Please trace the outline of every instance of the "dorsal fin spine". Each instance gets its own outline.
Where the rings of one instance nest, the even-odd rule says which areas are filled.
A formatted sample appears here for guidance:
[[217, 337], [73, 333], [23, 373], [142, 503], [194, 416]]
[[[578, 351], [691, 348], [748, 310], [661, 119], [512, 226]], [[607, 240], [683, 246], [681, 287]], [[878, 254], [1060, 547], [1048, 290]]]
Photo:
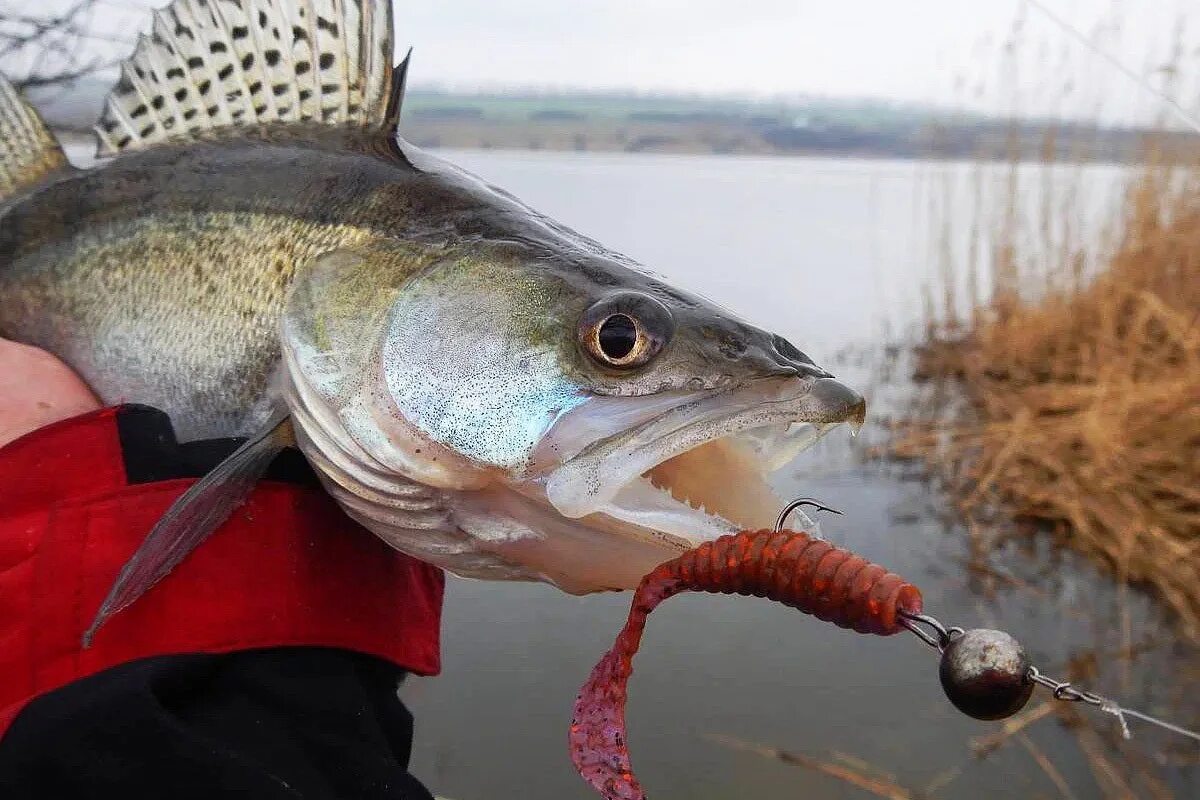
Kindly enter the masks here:
[[[328, 75], [318, 69], [322, 77], [318, 80], [319, 88], [318, 94], [321, 120], [325, 121], [342, 112], [341, 96], [346, 90], [346, 71], [344, 62], [345, 46], [327, 52], [333, 56], [332, 66], [328, 70]], [[316, 0], [308, 0], [309, 11], [308, 18], [311, 22], [316, 52], [319, 59], [327, 55], [326, 41], [329, 37], [325, 30], [316, 22], [320, 13]], [[324, 89], [329, 85], [337, 85], [337, 90], [328, 97]], [[327, 77], [337, 77], [336, 81], [331, 84], [326, 81]], [[326, 0], [330, 5], [334, 5], [337, 0]]]
[[[287, 108], [290, 114], [298, 115], [301, 110], [301, 103], [298, 86], [293, 48], [282, 46], [282, 33], [276, 46], [283, 66], [279, 71], [292, 79], [283, 81], [287, 98]], [[259, 11], [264, 14], [271, 6], [272, 0], [255, 0], [259, 3], [265, 5], [266, 9], [260, 7]], [[273, 26], [272, 33], [274, 39], [277, 28]], [[281, 108], [277, 103], [276, 108]]]
[[[315, 34], [315, 49], [321, 61], [327, 54], [332, 56], [331, 76], [338, 78], [331, 83], [327, 83], [323, 71], [317, 70], [322, 76], [318, 79], [320, 118], [323, 122], [338, 118], [344, 118], [345, 109], [348, 105], [343, 99], [348, 89], [346, 54], [348, 47], [348, 39], [343, 38], [342, 46], [326, 48], [332, 35], [319, 23], [321, 9], [318, 5], [319, 0], [308, 0], [309, 15]], [[338, 0], [324, 0], [335, 12], [338, 8]], [[335, 90], [327, 94], [326, 86], [336, 86]]]
[[320, 52], [319, 41], [316, 34], [316, 13], [310, 0], [296, 0], [298, 11], [304, 23], [306, 30], [306, 40], [309, 53], [310, 67], [308, 72], [312, 119], [318, 121], [322, 120], [322, 105], [320, 71]]
[[145, 129], [148, 122], [158, 123], [157, 111], [153, 106], [151, 99], [152, 93], [148, 91], [144, 83], [137, 73], [135, 65], [127, 63], [122, 65], [121, 70], [124, 78], [136, 91], [142, 105], [145, 109], [145, 119], [140, 118], [136, 119], [131, 115], [130, 120], [135, 128]]
[[[164, 92], [162, 105], [156, 108], [152, 106], [152, 110], [157, 124], [165, 130], [171, 130], [174, 126], [176, 115], [176, 100], [171, 92]], [[145, 55], [145, 66], [149, 68], [152, 75], [165, 76], [167, 70], [163, 65], [158, 55], [160, 51], [158, 48], [146, 47], [143, 51]], [[145, 93], [146, 89], [144, 85], [141, 90]]]
[[247, 80], [238, 44], [233, 35], [233, 29], [221, 7], [220, 0], [209, 0], [209, 7], [216, 24], [223, 33], [228, 55], [233, 73], [239, 85], [232, 94], [240, 100], [232, 111], [235, 124], [240, 124], [256, 117], [253, 93], [250, 88], [251, 81]]
[[[249, 25], [249, 40], [253, 50], [254, 62], [261, 74], [263, 86], [261, 93], [267, 107], [273, 116], [280, 117], [280, 107], [270, 84], [269, 75], [265, 71], [267, 67], [266, 50], [263, 44], [262, 38], [265, 33], [256, 25]], [[250, 14], [254, 13], [254, 3], [250, 0], [245, 0], [250, 6]]]
[[[114, 137], [110, 134], [109, 125], [115, 125], [111, 120], [108, 124], [96, 124], [93, 129], [94, 133], [97, 138], [97, 152], [102, 153], [117, 152], [120, 148], [120, 139]], [[112, 99], [106, 99], [102, 117], [112, 120], [120, 114], [119, 110], [112, 105]]]
[[13, 127], [13, 137], [22, 148], [28, 148], [34, 145], [36, 137], [32, 131], [33, 127], [31, 118], [26, 104], [22, 97], [1, 77], [0, 89], [5, 95], [0, 101], [10, 108], [10, 112], [15, 123]]
[[384, 116], [381, 122], [383, 127], [390, 130], [396, 129], [400, 119], [407, 80], [407, 73], [412, 53], [411, 47], [402, 61], [395, 69], [392, 76], [392, 84], [389, 88], [388, 97], [384, 111]]
[[[115, 101], [115, 97], [110, 97], [109, 102], [121, 121], [131, 133], [136, 133], [136, 123], [132, 118], [127, 110]], [[120, 67], [122, 80], [127, 80], [127, 75], [130, 71], [127, 64], [122, 64], [121, 69]], [[138, 91], [139, 97], [143, 103], [144, 99]], [[131, 83], [130, 85], [136, 90], [136, 86]]]
[[[180, 62], [187, 75], [190, 71], [188, 52], [200, 60], [200, 69], [211, 72], [213, 55], [196, 42], [195, 31], [202, 28], [203, 10], [195, 7], [195, 2], [182, 0], [168, 6], [164, 11], [173, 17], [173, 37], [177, 43]], [[200, 106], [198, 113], [202, 113], [206, 120], [214, 116], [207, 111], [211, 107], [216, 109], [217, 117], [221, 125], [233, 125], [234, 119], [225, 94], [210, 83], [209, 93], [205, 94], [200, 92], [200, 86], [193, 84], [191, 90], [196, 93], [196, 99]], [[174, 34], [174, 30], [187, 31], [191, 39], [191, 46], [185, 46], [180, 36]]]
[[[342, 38], [344, 46], [334, 50], [336, 60], [340, 67], [341, 80], [339, 82], [338, 101], [340, 114], [345, 118], [349, 118], [350, 109], [349, 92], [353, 87], [354, 79], [352, 75], [351, 56], [356, 55], [361, 43], [352, 41], [352, 37], [346, 36], [344, 30]], [[353, 4], [345, 4], [343, 0], [333, 0], [334, 7], [341, 7], [345, 9], [338, 17], [345, 19]], [[353, 65], [356, 69], [358, 64]]]
[[307, 85], [300, 92], [301, 98], [308, 91], [308, 97], [301, 101], [304, 105], [304, 114], [301, 119], [312, 120], [320, 120], [320, 78], [319, 55], [317, 48], [317, 37], [313, 33], [313, 17], [312, 8], [306, 0], [295, 0], [296, 12], [300, 17], [299, 21], [303, 26], [308, 70], [303, 74]]
[[[155, 58], [156, 65], [165, 80], [174, 70], [184, 67], [180, 62], [179, 47], [173, 36], [165, 19], [159, 11], [155, 11], [153, 16], [152, 29], [152, 36], [166, 47], [168, 51], [169, 63], [161, 55]], [[174, 93], [167, 91], [167, 103], [171, 108], [171, 123], [168, 127], [164, 119], [164, 128], [172, 130], [182, 127], [185, 123], [183, 112], [180, 101]]]
[[[388, 102], [391, 85], [393, 51], [392, 40], [394, 28], [394, 14], [392, 2], [380, 4], [366, 3], [362, 7], [364, 29], [373, 33], [372, 39], [362, 42], [360, 54], [362, 73], [366, 78], [366, 84], [363, 88], [364, 105], [363, 112], [368, 115], [372, 123], [381, 126], [386, 126], [388, 122], [387, 116]], [[378, 13], [384, 19], [375, 19]]]

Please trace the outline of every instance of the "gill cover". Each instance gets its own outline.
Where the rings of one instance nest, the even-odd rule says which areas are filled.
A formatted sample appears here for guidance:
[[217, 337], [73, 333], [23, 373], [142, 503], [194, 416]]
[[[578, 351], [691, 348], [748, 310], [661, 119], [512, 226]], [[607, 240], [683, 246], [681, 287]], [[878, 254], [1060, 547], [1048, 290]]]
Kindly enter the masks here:
[[325, 254], [298, 274], [283, 316], [282, 334], [287, 368], [313, 412], [327, 411], [335, 418], [317, 418], [327, 430], [341, 428], [378, 463], [410, 479], [447, 490], [478, 489], [495, 480], [519, 474], [527, 467], [532, 451], [561, 414], [586, 400], [583, 390], [563, 372], [564, 352], [574, 347], [570, 329], [561, 323], [554, 299], [541, 282], [498, 254], [483, 258], [452, 251], [389, 243], [359, 250], [339, 250]]
[[281, 333], [285, 367], [293, 393], [293, 406], [303, 433], [312, 437], [316, 432], [336, 438], [337, 450], [353, 457], [366, 456], [364, 463], [441, 490], [476, 488], [487, 482], [479, 466], [438, 445], [398, 409], [385, 380], [385, 340], [405, 278], [426, 264], [415, 249], [398, 246], [365, 250], [340, 249], [326, 253], [298, 271], [282, 316]]
[[[404, 343], [427, 337], [436, 343], [445, 332], [433, 307], [414, 309], [404, 300], [419, 277], [442, 270], [439, 254], [391, 243], [378, 248], [330, 251], [299, 272], [282, 316], [281, 335], [284, 360], [284, 396], [293, 415], [297, 441], [327, 489], [347, 513], [393, 547], [464, 577], [533, 580], [539, 575], [491, 550], [486, 542], [459, 529], [462, 498], [483, 494], [495, 478], [495, 468], [466, 457], [437, 439], [422, 418], [398, 407], [393, 391], [404, 388], [396, 379], [411, 374], [417, 395], [429, 398], [428, 411], [440, 407], [439, 381], [452, 382], [454, 373], [444, 373], [450, 352], [431, 354], [431, 344], [414, 343], [408, 354]], [[409, 330], [401, 322], [415, 313], [415, 328]], [[413, 373], [391, 370], [392, 361]]]

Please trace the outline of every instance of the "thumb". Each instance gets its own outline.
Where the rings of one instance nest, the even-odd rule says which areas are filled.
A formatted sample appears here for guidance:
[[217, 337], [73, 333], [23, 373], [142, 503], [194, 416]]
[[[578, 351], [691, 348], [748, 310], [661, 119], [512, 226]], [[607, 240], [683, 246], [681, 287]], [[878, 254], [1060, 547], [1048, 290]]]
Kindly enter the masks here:
[[0, 447], [29, 432], [46, 425], [99, 408], [101, 404], [94, 394], [74, 372], [56, 357], [42, 350], [0, 338]]

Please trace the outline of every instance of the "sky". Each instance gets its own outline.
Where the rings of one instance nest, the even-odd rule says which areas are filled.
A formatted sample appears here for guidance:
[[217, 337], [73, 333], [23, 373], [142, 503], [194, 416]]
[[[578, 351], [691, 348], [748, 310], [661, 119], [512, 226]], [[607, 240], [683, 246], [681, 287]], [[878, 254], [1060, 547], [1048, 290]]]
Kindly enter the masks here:
[[[1163, 105], [1024, 0], [569, 0], [421, 0], [397, 5], [398, 40], [415, 46], [411, 79], [417, 84], [440, 84], [453, 88], [511, 85], [611, 88], [768, 96], [805, 94], [972, 106], [996, 113], [1091, 115], [1098, 111], [1109, 120], [1144, 121]], [[1160, 68], [1169, 57], [1174, 29], [1191, 0], [1040, 0], [1046, 8], [1155, 86], [1162, 87]], [[1197, 72], [1200, 14], [1193, 14], [1191, 41], [1184, 71]], [[1013, 55], [1005, 56], [1004, 43], [1013, 39], [1014, 23], [1020, 26]]]
[[[1049, 19], [1042, 6], [1152, 86], [1162, 89], [1174, 39], [1184, 41], [1177, 95], [1200, 100], [1200, 10], [1193, 0], [555, 0], [396, 0], [397, 49], [414, 46], [411, 85], [457, 89], [532, 88], [677, 92], [770, 98], [804, 95], [882, 99], [897, 102], [969, 107], [991, 113], [1092, 118], [1118, 123], [1145, 123], [1163, 113], [1165, 104]], [[102, 0], [95, 25], [126, 41], [144, 19], [151, 0]], [[74, 0], [0, 0], [0, 7], [39, 13]]]

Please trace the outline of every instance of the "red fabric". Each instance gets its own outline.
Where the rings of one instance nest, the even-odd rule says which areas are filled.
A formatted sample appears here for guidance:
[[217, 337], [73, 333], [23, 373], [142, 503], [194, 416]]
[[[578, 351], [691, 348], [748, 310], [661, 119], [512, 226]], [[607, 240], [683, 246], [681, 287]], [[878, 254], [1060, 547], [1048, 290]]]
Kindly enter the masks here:
[[431, 675], [440, 671], [439, 633], [444, 577], [440, 570], [392, 550], [345, 516], [322, 490], [264, 481], [241, 509], [163, 581], [101, 628], [89, 650], [82, 650], [79, 640], [122, 566], [170, 504], [195, 481], [189, 479], [127, 486], [116, 422], [117, 409], [107, 409], [46, 427], [0, 449], [0, 736], [29, 700], [77, 679], [133, 659], [176, 653], [216, 653], [270, 646], [333, 646], [380, 656], [418, 674]]

